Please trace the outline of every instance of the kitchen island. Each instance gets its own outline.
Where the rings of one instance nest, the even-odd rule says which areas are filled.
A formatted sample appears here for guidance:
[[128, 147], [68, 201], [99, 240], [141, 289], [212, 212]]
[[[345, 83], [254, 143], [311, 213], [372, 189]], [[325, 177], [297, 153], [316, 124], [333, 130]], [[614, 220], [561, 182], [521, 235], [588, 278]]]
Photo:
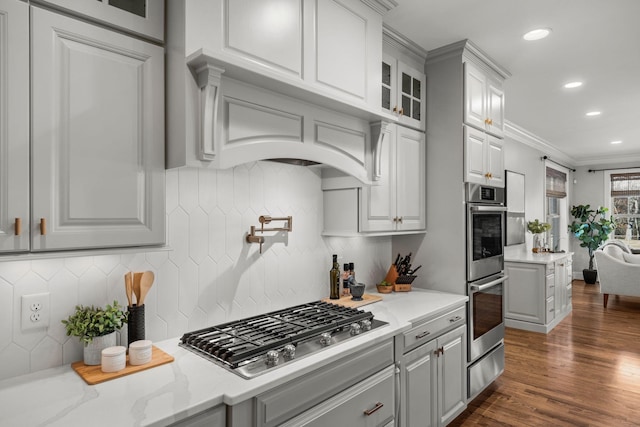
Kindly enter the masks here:
[[529, 251], [522, 251], [505, 255], [505, 272], [509, 278], [505, 285], [505, 326], [536, 332], [548, 333], [572, 311], [572, 252], [566, 253], [533, 253]]
[[244, 379], [178, 346], [179, 337], [153, 344], [175, 358], [174, 362], [91, 386], [87, 384], [67, 365], [5, 380], [0, 382], [0, 423], [3, 427], [44, 425], [51, 426], [74, 426], [93, 425], [164, 426], [183, 421], [202, 413], [212, 413], [210, 420], [224, 420], [225, 405], [234, 406], [291, 381], [304, 381], [305, 375], [331, 365], [334, 361], [358, 353], [362, 348], [375, 346], [392, 340], [426, 319], [445, 313], [457, 307], [464, 306], [468, 296], [429, 291], [414, 290], [408, 293], [385, 294], [382, 301], [361, 308], [373, 313], [375, 318], [390, 323], [385, 326], [272, 370], [250, 380]]

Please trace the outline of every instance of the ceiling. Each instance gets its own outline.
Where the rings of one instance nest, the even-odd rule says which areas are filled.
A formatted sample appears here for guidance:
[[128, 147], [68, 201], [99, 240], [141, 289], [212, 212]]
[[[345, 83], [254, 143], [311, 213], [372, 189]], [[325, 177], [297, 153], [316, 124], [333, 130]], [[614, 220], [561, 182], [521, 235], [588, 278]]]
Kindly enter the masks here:
[[[513, 75], [505, 81], [505, 120], [534, 135], [544, 147], [545, 142], [560, 151], [574, 166], [635, 161], [640, 161], [640, 0], [631, 0], [395, 0], [399, 5], [385, 15], [385, 23], [427, 51], [467, 38]], [[552, 28], [552, 33], [547, 38], [537, 41], [524, 41], [521, 36], [527, 31], [542, 27]], [[564, 89], [563, 84], [575, 80], [582, 80], [584, 85], [575, 89]], [[588, 111], [601, 111], [601, 115], [593, 117], [584, 116]], [[621, 144], [611, 145], [614, 140], [622, 140]]]

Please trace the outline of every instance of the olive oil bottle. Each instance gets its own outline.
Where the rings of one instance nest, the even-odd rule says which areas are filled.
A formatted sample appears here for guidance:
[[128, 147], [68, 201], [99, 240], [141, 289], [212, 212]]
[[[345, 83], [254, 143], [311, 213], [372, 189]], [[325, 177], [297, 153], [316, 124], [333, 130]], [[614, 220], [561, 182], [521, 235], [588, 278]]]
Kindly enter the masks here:
[[330, 299], [340, 299], [340, 291], [339, 287], [340, 283], [340, 272], [336, 253], [333, 256], [333, 265], [330, 271]]

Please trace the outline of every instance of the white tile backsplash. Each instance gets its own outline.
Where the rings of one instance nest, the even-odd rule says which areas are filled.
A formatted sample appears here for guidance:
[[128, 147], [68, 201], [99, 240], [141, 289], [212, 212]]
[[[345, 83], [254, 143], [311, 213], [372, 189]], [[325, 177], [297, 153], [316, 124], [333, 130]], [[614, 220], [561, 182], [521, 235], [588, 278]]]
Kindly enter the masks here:
[[[0, 261], [0, 324], [11, 326], [0, 328], [0, 380], [82, 359], [82, 346], [76, 338], [66, 336], [61, 320], [69, 316], [77, 304], [102, 305], [118, 300], [120, 304], [126, 305], [123, 276], [126, 271], [152, 270], [157, 278], [145, 302], [146, 338], [156, 341], [180, 336], [184, 332], [305, 302], [327, 297], [331, 254], [338, 253], [340, 263], [355, 262], [358, 280], [371, 286], [385, 275], [391, 255], [391, 238], [322, 238], [322, 195], [318, 169], [271, 162], [257, 162], [222, 171], [190, 168], [166, 170], [167, 250], [133, 253], [12, 261]], [[21, 295], [49, 291], [51, 323], [48, 329], [22, 332], [20, 325]], [[265, 214], [275, 217], [293, 215], [292, 233], [267, 233], [263, 253], [259, 254], [259, 245], [245, 243], [245, 237], [251, 225], [259, 226], [258, 217]], [[127, 340], [124, 330], [121, 339]]]

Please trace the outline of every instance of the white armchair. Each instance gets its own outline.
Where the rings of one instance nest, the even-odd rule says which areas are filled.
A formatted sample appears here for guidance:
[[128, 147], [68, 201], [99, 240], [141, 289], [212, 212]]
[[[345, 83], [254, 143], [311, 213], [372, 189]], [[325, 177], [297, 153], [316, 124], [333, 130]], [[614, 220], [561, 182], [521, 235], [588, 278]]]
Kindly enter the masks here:
[[622, 247], [614, 245], [606, 245], [595, 252], [596, 263], [600, 285], [600, 291], [603, 295], [603, 302], [605, 309], [607, 306], [609, 294], [631, 296], [640, 296], [640, 255], [635, 255], [625, 252]]

